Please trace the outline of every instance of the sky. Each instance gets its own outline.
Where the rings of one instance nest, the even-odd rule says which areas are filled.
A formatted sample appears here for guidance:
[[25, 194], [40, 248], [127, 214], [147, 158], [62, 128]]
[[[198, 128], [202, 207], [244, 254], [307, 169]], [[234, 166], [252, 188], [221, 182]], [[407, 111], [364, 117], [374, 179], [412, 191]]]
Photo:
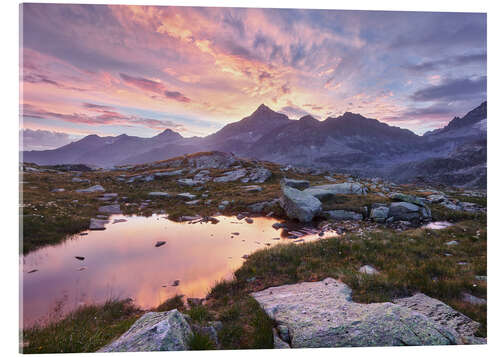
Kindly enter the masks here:
[[352, 112], [422, 134], [429, 130], [442, 127], [455, 116], [462, 116], [486, 100], [486, 14], [476, 13], [400, 12], [150, 6], [23, 4], [21, 11], [20, 75], [21, 93], [20, 109], [21, 117], [20, 132], [24, 149], [52, 149], [90, 134], [103, 136], [124, 134], [149, 137], [171, 128], [186, 137], [207, 135], [230, 123], [249, 116], [261, 103], [294, 119], [310, 114], [320, 120]]

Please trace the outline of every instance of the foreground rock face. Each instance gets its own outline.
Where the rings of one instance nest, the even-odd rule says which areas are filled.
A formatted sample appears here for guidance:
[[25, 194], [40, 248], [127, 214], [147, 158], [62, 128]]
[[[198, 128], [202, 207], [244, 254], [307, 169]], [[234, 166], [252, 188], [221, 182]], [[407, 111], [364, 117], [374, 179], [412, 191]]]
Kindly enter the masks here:
[[316, 198], [310, 194], [282, 184], [282, 194], [280, 202], [281, 206], [285, 211], [288, 217], [293, 219], [297, 219], [301, 222], [309, 222], [322, 211], [322, 203]]
[[[408, 307], [403, 303], [383, 303], [361, 304], [351, 301], [351, 289], [346, 285], [331, 278], [327, 278], [320, 282], [311, 282], [273, 287], [252, 294], [269, 316], [277, 322], [280, 338], [294, 348], [357, 346], [427, 345], [441, 345], [462, 343], [459, 337], [463, 331], [454, 329], [459, 327], [452, 323], [447, 324], [433, 318], [432, 315], [423, 313], [419, 310]], [[448, 306], [442, 304], [449, 310], [459, 314]]]
[[188, 342], [193, 334], [191, 327], [182, 314], [177, 309], [166, 312], [149, 312], [145, 314], [131, 326], [132, 327], [115, 341], [99, 350], [98, 352], [126, 352], [149, 351], [179, 351], [188, 349]]
[[406, 307], [422, 314], [444, 327], [448, 328], [452, 332], [459, 343], [464, 343], [468, 340], [467, 337], [473, 337], [480, 326], [480, 324], [450, 307], [437, 299], [432, 298], [420, 293], [408, 298], [396, 299], [394, 302], [399, 305]]

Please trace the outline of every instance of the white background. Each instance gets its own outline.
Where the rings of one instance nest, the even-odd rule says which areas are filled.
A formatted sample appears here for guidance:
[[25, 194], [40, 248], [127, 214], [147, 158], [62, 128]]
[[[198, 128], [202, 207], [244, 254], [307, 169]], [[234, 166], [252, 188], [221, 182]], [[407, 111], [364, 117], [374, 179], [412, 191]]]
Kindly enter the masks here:
[[[398, 1], [384, 0], [372, 1], [350, 0], [323, 1], [319, 0], [245, 0], [159, 1], [151, 0], [115, 1], [111, 0], [77, 1], [66, 1], [76, 3], [111, 4], [219, 6], [297, 8], [375, 10], [436, 11], [471, 12], [487, 12], [488, 34], [488, 197], [488, 223], [489, 227], [488, 258], [488, 346], [412, 347], [364, 348], [320, 349], [289, 350], [190, 352], [163, 352], [169, 355], [196, 356], [249, 356], [258, 354], [262, 356], [308, 356], [312, 354], [319, 356], [376, 356], [408, 356], [437, 355], [442, 356], [471, 355], [500, 355], [498, 308], [500, 297], [498, 293], [499, 247], [499, 190], [496, 186], [500, 181], [499, 168], [500, 152], [498, 67], [500, 63], [498, 52], [500, 32], [499, 25], [499, 1], [471, 0], [466, 1], [440, 0]], [[19, 201], [18, 168], [19, 112], [19, 0], [2, 0], [1, 5], [1, 15], [0, 70], [1, 105], [0, 118], [0, 210], [0, 271], [1, 277], [0, 284], [0, 350], [2, 355], [10, 356], [18, 353], [19, 343], [19, 325], [18, 316], [19, 300], [18, 207]], [[119, 353], [112, 356], [156, 356], [159, 354], [143, 353], [125, 354]], [[39, 1], [33, 0], [28, 2], [63, 3], [62, 1]]]

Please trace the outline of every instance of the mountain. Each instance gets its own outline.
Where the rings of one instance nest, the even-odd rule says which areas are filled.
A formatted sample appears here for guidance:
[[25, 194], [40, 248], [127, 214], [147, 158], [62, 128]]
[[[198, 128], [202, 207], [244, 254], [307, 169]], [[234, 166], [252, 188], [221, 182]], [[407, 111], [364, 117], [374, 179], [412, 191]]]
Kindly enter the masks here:
[[486, 101], [461, 118], [455, 117], [443, 128], [419, 136], [408, 130], [393, 126], [353, 113], [347, 112], [340, 116], [320, 121], [309, 115], [296, 120], [292, 120], [262, 104], [249, 116], [225, 126], [215, 133], [206, 137], [185, 138], [169, 129], [151, 138], [143, 138], [125, 135], [114, 137], [102, 137], [90, 135], [78, 141], [53, 150], [23, 152], [23, 161], [43, 164], [81, 163], [108, 167], [119, 165], [147, 163], [194, 152], [214, 150], [232, 152], [240, 156], [299, 166], [319, 168], [365, 176], [378, 176], [401, 182], [426, 179], [430, 181], [465, 186], [486, 187]]
[[33, 162], [42, 165], [69, 164], [70, 163], [81, 163], [106, 167], [112, 166], [133, 154], [138, 155], [163, 146], [168, 144], [180, 142], [184, 139], [181, 135], [169, 129], [151, 138], [143, 138], [124, 134], [114, 137], [110, 136], [106, 137], [100, 137], [96, 135], [89, 135], [78, 141], [74, 142], [53, 150], [35, 151], [26, 151], [22, 153], [24, 162]]
[[221, 151], [232, 152], [239, 154], [246, 154], [252, 145], [264, 136], [270, 131], [283, 127], [293, 121], [285, 115], [275, 112], [262, 103], [250, 116], [246, 117], [239, 121], [231, 123], [225, 126], [217, 132], [206, 137], [204, 143], [208, 149], [216, 149]]

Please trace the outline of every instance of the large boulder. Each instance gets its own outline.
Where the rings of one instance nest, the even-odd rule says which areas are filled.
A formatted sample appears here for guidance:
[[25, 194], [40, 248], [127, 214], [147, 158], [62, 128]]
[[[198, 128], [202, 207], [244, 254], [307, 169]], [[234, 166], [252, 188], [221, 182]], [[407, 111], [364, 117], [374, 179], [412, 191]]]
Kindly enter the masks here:
[[284, 178], [282, 180], [282, 184], [301, 190], [308, 188], [309, 188], [310, 184], [311, 183], [307, 180], [301, 180]]
[[321, 202], [317, 198], [310, 194], [285, 185], [281, 185], [282, 195], [280, 200], [280, 204], [289, 218], [297, 219], [301, 222], [309, 222], [317, 215], [321, 212], [322, 206]]
[[134, 323], [131, 328], [116, 340], [110, 344], [102, 348], [97, 352], [127, 352], [150, 351], [176, 351], [187, 350], [189, 341], [193, 334], [191, 327], [182, 313], [175, 309], [167, 312], [149, 312], [145, 314]]
[[371, 210], [370, 215], [370, 219], [371, 219], [376, 222], [381, 223], [386, 222], [384, 221], [388, 218], [389, 212], [389, 207], [388, 207], [384, 205], [374, 205], [374, 206]]
[[393, 218], [395, 220], [409, 221], [418, 220], [423, 216], [423, 212], [425, 212], [425, 208], [416, 205], [411, 203], [405, 202], [395, 202], [390, 204], [388, 216]]
[[329, 278], [319, 282], [309, 282], [273, 287], [252, 294], [269, 316], [276, 321], [280, 338], [294, 348], [340, 347], [357, 346], [428, 345], [439, 345], [458, 344], [457, 333], [452, 326], [446, 326], [421, 313], [410, 308], [389, 302], [381, 303], [362, 304], [353, 302], [351, 298], [351, 289], [342, 282]]
[[344, 183], [313, 186], [304, 190], [304, 192], [308, 193], [321, 200], [325, 200], [330, 198], [336, 195], [343, 194], [347, 194], [366, 195], [366, 188], [362, 185], [358, 183], [352, 182], [344, 182]]

